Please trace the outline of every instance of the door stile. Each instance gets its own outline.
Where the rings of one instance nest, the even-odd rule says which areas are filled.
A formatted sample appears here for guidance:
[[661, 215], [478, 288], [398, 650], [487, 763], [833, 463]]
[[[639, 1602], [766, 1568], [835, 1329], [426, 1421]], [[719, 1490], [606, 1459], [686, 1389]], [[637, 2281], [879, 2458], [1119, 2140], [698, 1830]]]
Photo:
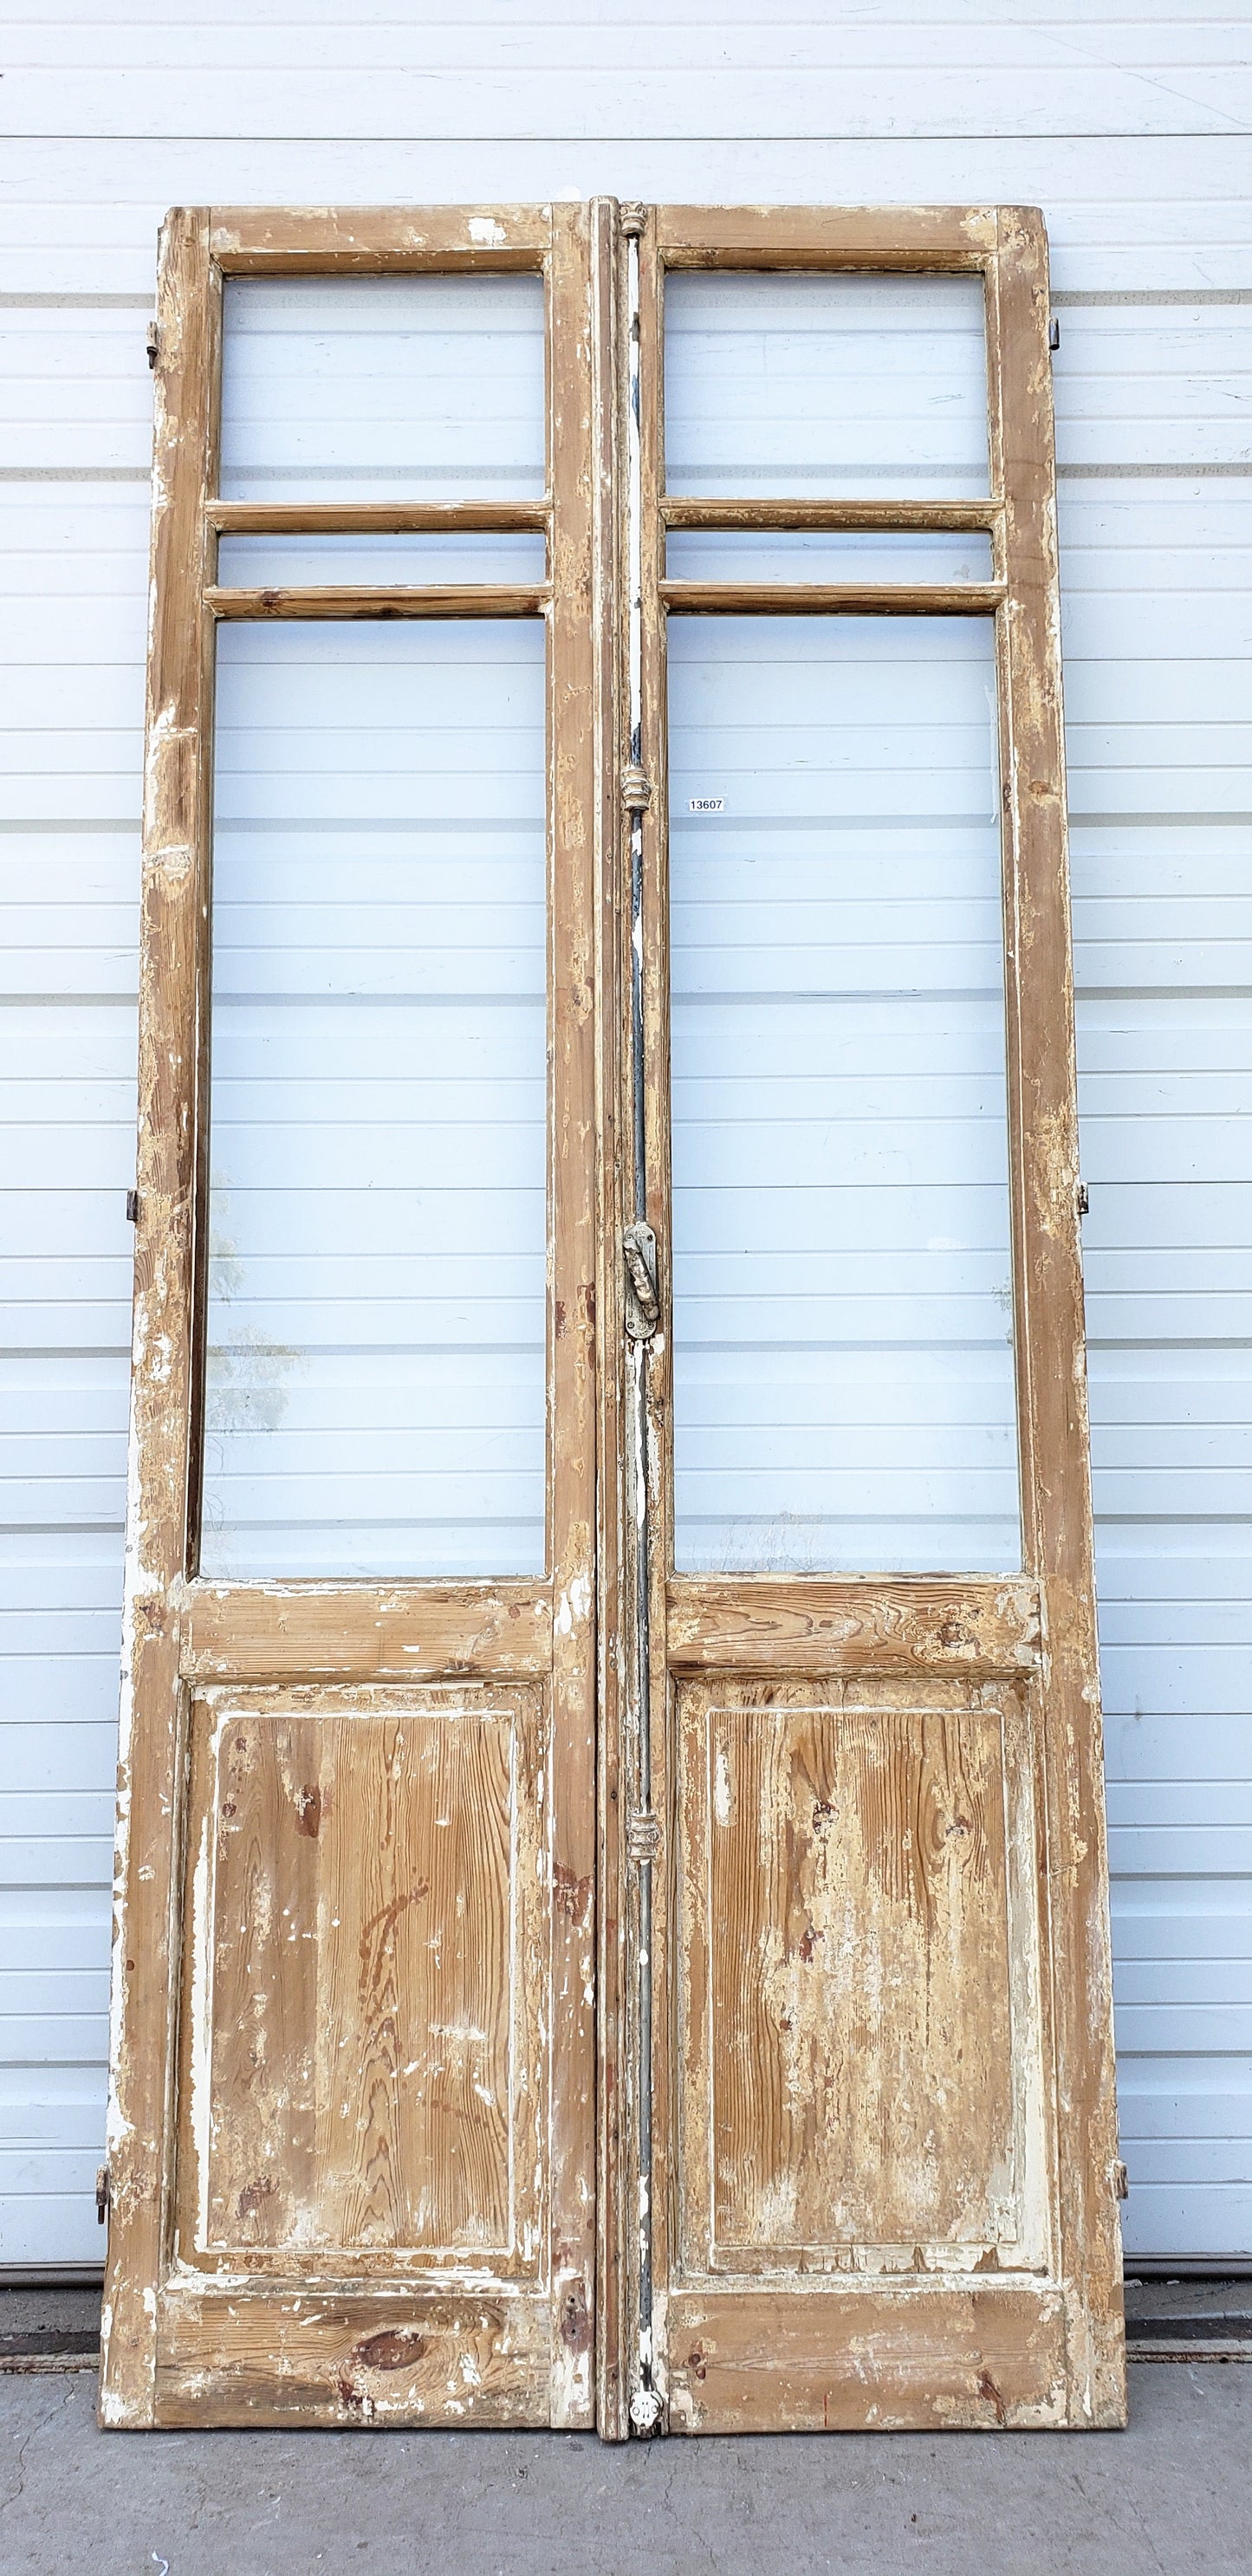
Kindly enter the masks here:
[[1043, 1632], [1040, 1745], [1052, 1977], [1045, 2003], [1047, 2063], [1056, 2066], [1058, 2275], [1064, 2289], [1070, 2421], [1116, 2424], [1126, 2413], [1115, 2076], [1111, 2046], [1111, 1964], [1080, 1227], [1080, 1171], [1061, 671], [1047, 237], [1034, 209], [1000, 211], [998, 255], [987, 276], [994, 450], [1002, 461], [1008, 601], [999, 621], [1007, 828], [1006, 871], [1017, 929], [1005, 953], [1012, 997], [1010, 1067], [1019, 1314], [1024, 1544], [1040, 1585]]
[[636, 2126], [640, 2220], [633, 2369], [636, 2431], [666, 2430], [666, 2294], [671, 2271], [673, 2137], [671, 1988], [665, 1965], [670, 1955], [673, 1873], [670, 1692], [665, 1577], [672, 1546], [672, 1262], [670, 1236], [668, 757], [666, 730], [666, 626], [662, 603], [665, 536], [659, 505], [664, 486], [663, 331], [664, 274], [654, 209], [647, 209], [639, 241], [639, 542], [641, 609], [641, 759], [650, 795], [643, 817], [639, 945], [642, 1013], [642, 1128], [645, 1157], [642, 1198], [656, 1246], [658, 1321], [651, 1339], [635, 1347], [642, 1376], [646, 1490], [644, 1587], [649, 1611], [645, 1655], [648, 1708], [647, 1762], [640, 1772], [640, 1802], [647, 1819], [646, 1857], [633, 1868], [636, 1904], [647, 1888], [646, 1940], [637, 1915], [638, 1997], [648, 2005], [647, 2025], [637, 2031], [635, 2055], [639, 2113]]
[[601, 755], [596, 886], [597, 1348], [597, 2160], [596, 2425], [603, 2440], [622, 2440], [629, 2431], [628, 2287], [636, 2236], [629, 2209], [625, 2130], [632, 2087], [627, 1955], [628, 1674], [626, 1470], [626, 1392], [618, 1357], [623, 1347], [622, 1236], [630, 1214], [630, 1125], [626, 1084], [629, 1069], [630, 821], [623, 800], [627, 679], [623, 610], [627, 541], [625, 484], [627, 368], [621, 363], [626, 253], [618, 204], [607, 199], [592, 202], [593, 375], [597, 418], [596, 569], [596, 711]]
[[553, 1099], [549, 1204], [554, 1216], [548, 1426], [552, 1572], [551, 1873], [550, 2269], [553, 2426], [587, 2426], [594, 2419], [596, 1833], [595, 1829], [596, 1523], [595, 889], [603, 759], [599, 723], [598, 509], [603, 482], [602, 419], [594, 407], [606, 364], [602, 338], [607, 319], [592, 267], [603, 226], [587, 207], [554, 207], [549, 297], [550, 367], [549, 429], [554, 571], [549, 655], [550, 995]]
[[163, 2267], [168, 2227], [168, 2154], [173, 2086], [172, 2008], [178, 1950], [180, 1777], [183, 1759], [180, 1582], [187, 1562], [194, 1353], [195, 1204], [198, 1163], [199, 980], [205, 880], [205, 805], [201, 748], [210, 713], [200, 599], [201, 525], [205, 499], [215, 481], [217, 306], [209, 254], [209, 211], [183, 208], [163, 228], [158, 286], [151, 643], [147, 706], [141, 914], [136, 1236], [124, 1622], [114, 1894], [111, 2077], [107, 2146], [110, 2208], [109, 2265], [102, 2333], [108, 2370], [101, 2420], [134, 2426], [153, 2422], [157, 2319], [150, 2288]]

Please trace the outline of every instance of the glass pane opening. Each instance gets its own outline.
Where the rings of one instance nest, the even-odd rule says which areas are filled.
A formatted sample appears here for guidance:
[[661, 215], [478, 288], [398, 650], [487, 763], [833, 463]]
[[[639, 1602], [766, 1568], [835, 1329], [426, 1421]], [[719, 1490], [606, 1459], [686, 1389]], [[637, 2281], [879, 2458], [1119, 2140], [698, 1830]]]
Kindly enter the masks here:
[[321, 502], [331, 498], [537, 498], [544, 490], [544, 287], [538, 274], [227, 279], [224, 303], [221, 491], [224, 498]]
[[670, 619], [669, 672], [676, 1563], [680, 1570], [988, 1572], [1020, 1566], [1008, 1165], [998, 753], [992, 621], [854, 617]]
[[417, 586], [448, 583], [543, 584], [546, 571], [546, 545], [542, 533], [372, 534], [313, 535], [223, 534], [218, 543], [218, 581], [221, 586], [258, 587], [333, 586]]
[[945, 532], [674, 530], [668, 535], [666, 568], [669, 577], [710, 582], [750, 581], [903, 586], [991, 582], [993, 571], [990, 537], [985, 531]]
[[984, 301], [982, 277], [720, 272], [671, 272], [665, 291], [665, 429], [668, 489], [675, 494], [944, 497], [982, 497], [989, 489]]
[[218, 632], [213, 920], [210, 1216], [201, 1571], [213, 1577], [538, 1574], [545, 1561], [546, 937], [544, 631], [538, 619], [392, 623], [228, 624]]

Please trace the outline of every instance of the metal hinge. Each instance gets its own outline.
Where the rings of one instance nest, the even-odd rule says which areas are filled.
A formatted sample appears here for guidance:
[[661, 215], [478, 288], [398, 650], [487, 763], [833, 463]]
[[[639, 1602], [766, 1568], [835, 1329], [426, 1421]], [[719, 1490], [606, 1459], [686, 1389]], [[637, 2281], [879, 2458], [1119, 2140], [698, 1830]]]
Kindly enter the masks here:
[[1112, 2169], [1112, 2177], [1114, 2196], [1121, 2202], [1129, 2198], [1129, 2184], [1127, 2166], [1123, 2160], [1115, 2160]]
[[97, 2168], [95, 2191], [97, 2221], [101, 2226], [105, 2225], [111, 2202], [110, 2173], [106, 2163]]
[[655, 1333], [659, 1315], [656, 1240], [652, 1228], [640, 1220], [626, 1227], [623, 1234], [623, 1250], [625, 1281], [625, 1329], [630, 1339], [636, 1342], [648, 1342]]
[[1060, 349], [1060, 324], [1058, 316], [1054, 315], [1050, 317], [1048, 340], [1049, 350], [1054, 353]]
[[157, 364], [159, 352], [159, 336], [157, 323], [155, 319], [150, 320], [147, 328], [146, 343], [147, 361], [150, 369], [154, 370]]
[[629, 1817], [625, 1837], [627, 1856], [633, 1863], [654, 1863], [660, 1855], [662, 1844], [662, 1832], [659, 1819], [653, 1813], [640, 1811]]
[[1077, 1185], [1077, 1210], [1080, 1218], [1086, 1217], [1090, 1211], [1090, 1205], [1089, 1192], [1086, 1184], [1080, 1181]]
[[137, 1225], [139, 1218], [139, 1191], [135, 1188], [131, 1188], [126, 1191], [126, 1220], [133, 1225]]

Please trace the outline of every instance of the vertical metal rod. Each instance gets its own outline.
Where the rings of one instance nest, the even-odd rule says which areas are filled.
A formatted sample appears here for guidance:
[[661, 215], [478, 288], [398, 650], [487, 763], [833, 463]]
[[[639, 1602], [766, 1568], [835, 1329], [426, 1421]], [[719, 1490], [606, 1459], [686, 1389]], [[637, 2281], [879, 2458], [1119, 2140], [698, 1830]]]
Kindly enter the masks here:
[[[637, 2033], [638, 2221], [638, 2382], [630, 2403], [631, 2424], [641, 2434], [654, 2430], [661, 2411], [653, 2383], [652, 2195], [653, 2191], [652, 2082], [652, 1862], [639, 1856]], [[634, 1509], [636, 1808], [641, 1819], [651, 1817], [650, 1636], [647, 1397], [648, 1343], [632, 1339], [628, 1345], [632, 1500]], [[641, 766], [643, 745], [640, 358], [640, 264], [638, 231], [627, 235], [628, 406], [627, 411], [627, 542], [629, 756], [633, 769]], [[630, 816], [631, 917], [631, 1057], [634, 1218], [647, 1222], [647, 1144], [645, 1110], [642, 912], [643, 908], [643, 808], [634, 803]]]

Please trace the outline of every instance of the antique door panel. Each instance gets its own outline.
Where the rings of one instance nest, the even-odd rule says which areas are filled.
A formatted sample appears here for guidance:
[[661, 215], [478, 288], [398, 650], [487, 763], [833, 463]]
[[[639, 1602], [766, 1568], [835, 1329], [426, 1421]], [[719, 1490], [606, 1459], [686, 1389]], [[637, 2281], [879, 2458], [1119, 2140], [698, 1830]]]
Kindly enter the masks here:
[[594, 1115], [591, 972], [598, 782], [593, 624], [603, 217], [543, 210], [374, 216], [175, 215], [167, 228], [160, 310], [154, 637], [150, 710], [127, 1695], [124, 1702], [104, 2418], [108, 2423], [590, 2422], [594, 2220]]
[[635, 1858], [644, 2244], [636, 2417], [683, 2429], [1118, 2422], [1123, 2406], [1107, 1931], [1091, 1564], [1052, 515], [1046, 260], [1038, 219], [1011, 213], [804, 216], [660, 209], [640, 241], [642, 756], [654, 793], [638, 828], [646, 1217], [657, 1242], [657, 1325], [633, 1324], [649, 1423], [626, 1513], [647, 1506]]

